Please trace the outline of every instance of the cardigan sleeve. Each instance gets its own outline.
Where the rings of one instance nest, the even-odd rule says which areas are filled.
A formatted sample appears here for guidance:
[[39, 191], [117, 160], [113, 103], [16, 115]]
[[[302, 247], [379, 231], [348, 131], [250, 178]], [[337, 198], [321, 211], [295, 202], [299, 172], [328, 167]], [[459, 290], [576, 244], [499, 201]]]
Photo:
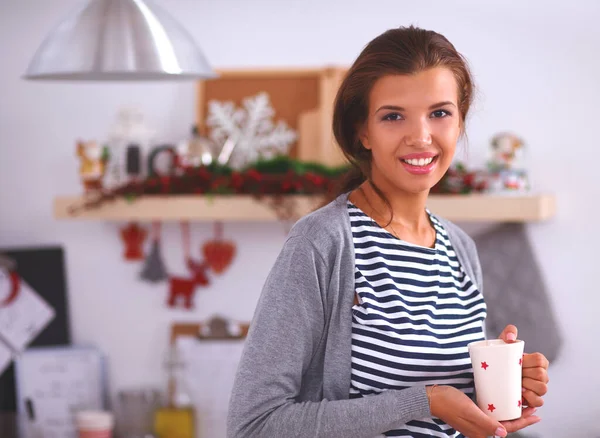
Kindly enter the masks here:
[[227, 437], [232, 438], [285, 437], [313, 438], [317, 437], [330, 438], [371, 437], [399, 427], [408, 421], [431, 416], [424, 385], [401, 390], [388, 390], [376, 395], [357, 399], [298, 401], [303, 377], [321, 343], [324, 342], [326, 312], [325, 299], [329, 276], [327, 264], [310, 240], [303, 236], [288, 238], [266, 281], [247, 337], [231, 395], [227, 423]]

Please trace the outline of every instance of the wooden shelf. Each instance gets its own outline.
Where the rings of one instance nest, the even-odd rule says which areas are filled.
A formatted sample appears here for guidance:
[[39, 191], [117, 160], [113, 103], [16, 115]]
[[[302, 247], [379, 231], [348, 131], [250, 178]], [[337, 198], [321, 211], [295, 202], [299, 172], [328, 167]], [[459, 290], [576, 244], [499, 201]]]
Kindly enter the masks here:
[[452, 221], [471, 222], [535, 222], [548, 220], [555, 215], [556, 207], [555, 197], [550, 194], [517, 194], [499, 195], [475, 194], [473, 195], [441, 195], [431, 196], [428, 206], [433, 213]]
[[[131, 202], [121, 199], [107, 202], [98, 208], [85, 210], [74, 214], [69, 213], [71, 207], [81, 204], [82, 197], [59, 197], [54, 200], [54, 215], [56, 219], [69, 220], [161, 221], [165, 222], [185, 220], [196, 221], [272, 221], [277, 220], [275, 213], [265, 202], [259, 201], [250, 196], [207, 196], [186, 195], [182, 196], [146, 196]], [[452, 221], [471, 222], [533, 222], [546, 220], [555, 215], [555, 197], [548, 194], [531, 194], [489, 195], [478, 194], [474, 195], [432, 195], [427, 206], [433, 213]], [[299, 213], [305, 214], [320, 206], [321, 198], [317, 196], [302, 196], [295, 196]]]

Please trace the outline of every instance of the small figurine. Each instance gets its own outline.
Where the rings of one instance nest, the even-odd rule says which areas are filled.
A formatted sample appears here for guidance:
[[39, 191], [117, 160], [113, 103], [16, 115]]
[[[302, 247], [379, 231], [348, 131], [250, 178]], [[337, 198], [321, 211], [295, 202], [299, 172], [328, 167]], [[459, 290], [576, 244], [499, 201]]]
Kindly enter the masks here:
[[490, 190], [495, 192], [510, 191], [521, 191], [529, 189], [529, 183], [524, 161], [524, 143], [521, 138], [511, 133], [499, 133], [492, 138], [491, 143], [491, 158], [488, 164], [489, 175], [488, 186]]
[[77, 155], [80, 160], [80, 168], [79, 172], [83, 183], [84, 189], [86, 194], [95, 191], [102, 190], [103, 186], [102, 182], [105, 172], [106, 163], [108, 159], [105, 148], [101, 147], [96, 141], [77, 141]]

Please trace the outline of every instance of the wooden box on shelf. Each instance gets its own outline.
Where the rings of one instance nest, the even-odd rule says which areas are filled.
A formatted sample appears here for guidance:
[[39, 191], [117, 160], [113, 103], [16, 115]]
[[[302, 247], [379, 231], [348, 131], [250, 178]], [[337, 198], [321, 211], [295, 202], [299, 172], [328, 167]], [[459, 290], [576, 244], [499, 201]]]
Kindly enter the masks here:
[[198, 82], [197, 93], [196, 123], [201, 133], [206, 134], [207, 130], [205, 124], [209, 101], [213, 100], [234, 102], [237, 106], [241, 106], [243, 99], [264, 92], [268, 93], [272, 105], [275, 111], [275, 120], [283, 120], [298, 133], [298, 140], [291, 150], [291, 156], [304, 161], [312, 161], [328, 165], [339, 165], [345, 161], [334, 140], [331, 125], [335, 97], [347, 69], [338, 67], [307, 69], [243, 69], [217, 70], [219, 78]]

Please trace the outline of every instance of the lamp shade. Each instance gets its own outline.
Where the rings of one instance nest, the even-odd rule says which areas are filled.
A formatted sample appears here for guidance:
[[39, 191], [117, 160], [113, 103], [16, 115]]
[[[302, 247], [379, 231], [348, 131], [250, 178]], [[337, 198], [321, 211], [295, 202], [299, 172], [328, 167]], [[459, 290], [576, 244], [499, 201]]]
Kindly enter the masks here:
[[38, 49], [28, 67], [25, 78], [32, 80], [113, 81], [177, 80], [184, 79], [206, 79], [216, 77], [205, 57], [190, 35], [176, 20], [160, 7], [148, 0], [91, 0], [83, 4], [62, 21], [48, 36]]

